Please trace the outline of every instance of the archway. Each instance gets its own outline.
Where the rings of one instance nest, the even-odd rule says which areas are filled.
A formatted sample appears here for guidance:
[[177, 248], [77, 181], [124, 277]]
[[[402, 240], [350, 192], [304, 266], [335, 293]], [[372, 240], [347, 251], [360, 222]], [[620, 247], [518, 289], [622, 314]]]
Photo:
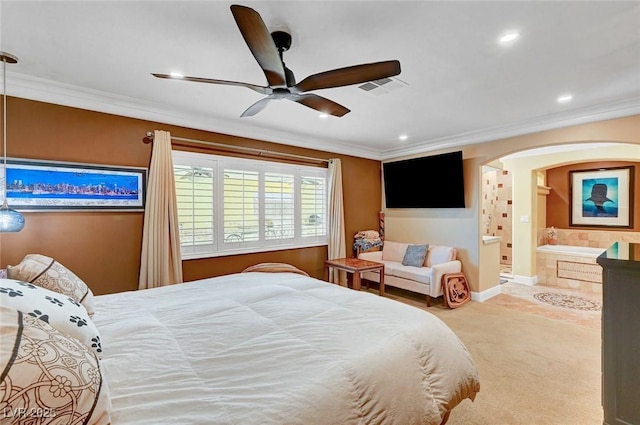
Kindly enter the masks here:
[[[498, 158], [483, 165], [511, 172], [513, 180], [513, 196], [511, 203], [510, 219], [512, 224], [511, 243], [512, 264], [513, 274], [512, 279], [517, 282], [531, 285], [538, 281], [536, 270], [536, 248], [540, 243], [541, 232], [547, 225], [546, 220], [544, 196], [540, 196], [540, 187], [544, 193], [546, 170], [566, 165], [604, 161], [621, 161], [640, 162], [640, 146], [632, 144], [618, 143], [595, 143], [575, 143], [529, 149]], [[480, 209], [481, 223], [483, 223], [482, 209]], [[634, 201], [639, 204], [640, 199]]]

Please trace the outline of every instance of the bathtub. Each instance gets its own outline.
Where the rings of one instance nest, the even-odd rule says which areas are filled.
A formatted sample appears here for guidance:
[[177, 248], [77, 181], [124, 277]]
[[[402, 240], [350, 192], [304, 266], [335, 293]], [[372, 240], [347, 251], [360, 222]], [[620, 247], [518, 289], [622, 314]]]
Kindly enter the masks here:
[[542, 245], [537, 248], [537, 252], [548, 253], [554, 253], [559, 255], [578, 256], [593, 257], [597, 257], [601, 254], [606, 251], [606, 248], [599, 248], [579, 246], [561, 245]]
[[543, 245], [536, 248], [537, 265], [536, 269], [538, 282], [545, 285], [564, 288], [579, 289], [591, 292], [602, 293], [602, 268], [596, 261], [597, 257], [604, 252], [607, 248], [599, 248], [579, 246], [559, 245]]

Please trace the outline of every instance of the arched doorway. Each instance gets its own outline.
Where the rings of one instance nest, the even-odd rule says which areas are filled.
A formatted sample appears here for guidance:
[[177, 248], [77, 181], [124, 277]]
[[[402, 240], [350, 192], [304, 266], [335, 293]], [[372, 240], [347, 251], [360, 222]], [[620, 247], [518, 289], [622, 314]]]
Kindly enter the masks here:
[[[573, 164], [594, 164], [606, 160], [640, 162], [640, 149], [638, 145], [619, 143], [573, 143], [529, 149], [498, 158], [483, 165], [493, 168], [503, 176], [508, 176], [512, 183], [510, 188], [504, 182], [500, 188], [496, 179], [496, 196], [500, 198], [497, 191], [501, 190], [503, 201], [508, 203], [509, 209], [496, 209], [497, 215], [492, 215], [493, 222], [488, 222], [482, 208], [480, 208], [482, 231], [483, 235], [488, 228], [491, 233], [495, 228], [505, 240], [504, 245], [510, 244], [510, 250], [501, 251], [501, 259], [506, 256], [506, 262], [511, 259], [512, 271], [510, 278], [517, 282], [531, 285], [537, 283], [536, 247], [543, 243], [544, 231], [547, 226], [559, 226], [555, 223], [547, 223], [546, 196], [554, 190], [546, 184], [546, 170]], [[560, 227], [559, 232], [568, 237], [576, 233], [568, 229], [565, 220]], [[504, 224], [500, 230], [497, 218], [509, 220], [512, 229], [505, 229]], [[484, 190], [481, 196], [484, 202], [485, 195]], [[636, 199], [635, 204], [640, 203], [640, 199]], [[513, 196], [509, 200], [509, 192]], [[565, 191], [562, 196], [567, 196]]]

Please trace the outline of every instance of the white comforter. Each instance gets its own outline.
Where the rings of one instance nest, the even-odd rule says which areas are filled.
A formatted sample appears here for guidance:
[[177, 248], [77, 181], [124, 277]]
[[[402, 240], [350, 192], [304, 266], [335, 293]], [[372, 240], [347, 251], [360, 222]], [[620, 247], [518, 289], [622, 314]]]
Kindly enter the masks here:
[[111, 392], [113, 425], [269, 424], [332, 425], [363, 424], [439, 424], [444, 414], [466, 398], [473, 399], [479, 388], [478, 375], [469, 353], [453, 332], [438, 318], [421, 310], [369, 293], [358, 292], [293, 273], [243, 273], [154, 289], [98, 296], [94, 319], [101, 333], [105, 374]]

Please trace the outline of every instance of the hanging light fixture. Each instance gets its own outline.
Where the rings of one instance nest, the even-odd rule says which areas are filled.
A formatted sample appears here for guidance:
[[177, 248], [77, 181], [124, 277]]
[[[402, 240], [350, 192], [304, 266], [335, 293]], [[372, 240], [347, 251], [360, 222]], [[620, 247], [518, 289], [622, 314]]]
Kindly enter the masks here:
[[25, 220], [22, 214], [8, 207], [7, 196], [7, 122], [6, 118], [7, 114], [6, 97], [6, 63], [18, 63], [18, 58], [10, 54], [0, 51], [0, 58], [3, 64], [3, 133], [3, 153], [4, 165], [3, 169], [4, 179], [4, 200], [0, 210], [0, 232], [19, 232], [24, 226]]

